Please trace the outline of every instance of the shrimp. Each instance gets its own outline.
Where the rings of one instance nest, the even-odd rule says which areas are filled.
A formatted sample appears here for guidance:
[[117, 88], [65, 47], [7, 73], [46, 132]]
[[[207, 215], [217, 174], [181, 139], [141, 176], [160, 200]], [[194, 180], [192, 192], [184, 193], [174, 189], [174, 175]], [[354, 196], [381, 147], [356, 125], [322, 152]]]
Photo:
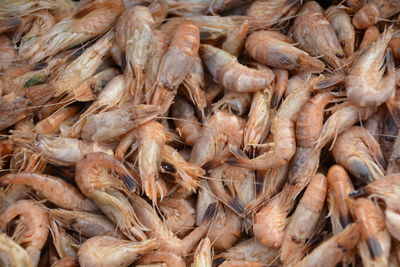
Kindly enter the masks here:
[[359, 226], [361, 238], [358, 248], [364, 266], [387, 266], [390, 252], [391, 238], [389, 232], [386, 230], [384, 214], [374, 202], [368, 199], [361, 198], [354, 201], [354, 213], [357, 221], [359, 222]]
[[319, 137], [316, 143], [316, 147], [320, 149], [330, 142], [332, 139], [335, 141], [338, 135], [352, 127], [355, 123], [361, 120], [365, 120], [369, 118], [373, 113], [374, 109], [370, 108], [362, 108], [348, 101], [346, 101], [336, 106], [333, 112], [325, 122], [322, 129]]
[[350, 197], [359, 197], [367, 195], [371, 195], [385, 201], [387, 208], [400, 213], [400, 203], [398, 200], [400, 190], [399, 181], [399, 173], [394, 173], [396, 174], [391, 174], [380, 178], [380, 179], [373, 182], [365, 186], [358, 189], [350, 194]]
[[81, 134], [81, 138], [89, 142], [95, 141], [100, 143], [115, 142], [119, 140], [121, 136], [133, 129], [152, 120], [159, 115], [162, 110], [160, 106], [152, 105], [136, 105], [131, 109], [126, 110], [124, 109], [114, 109], [114, 110], [88, 116], [85, 121], [82, 127]]
[[318, 266], [329, 266], [333, 267], [337, 265], [344, 257], [348, 251], [354, 249], [356, 246], [360, 237], [359, 224], [351, 224], [342, 232], [338, 233], [322, 243], [309, 254], [299, 262], [292, 266], [300, 267], [307, 266], [311, 267]]
[[245, 126], [244, 133], [244, 149], [247, 150], [252, 146], [259, 144], [268, 135], [271, 124], [275, 111], [271, 109], [270, 104], [271, 104], [272, 94], [270, 90], [261, 90], [254, 93], [253, 96], [250, 110], [248, 115], [248, 119]]
[[0, 43], [2, 44], [0, 48], [0, 58], [1, 56], [0, 65], [0, 72], [3, 73], [12, 65], [14, 60], [16, 60], [17, 56], [17, 53], [13, 44], [9, 38], [4, 34], [0, 34]]
[[299, 5], [300, 1], [296, 0], [279, 0], [269, 1], [259, 0], [253, 2], [247, 9], [245, 13], [246, 16], [250, 17], [251, 28], [260, 29], [269, 28], [275, 24], [277, 24], [286, 19], [287, 14], [289, 13], [291, 9]]
[[314, 89], [315, 84], [323, 80], [323, 75], [314, 79], [305, 82], [302, 87], [301, 87], [286, 98], [277, 112], [272, 123], [271, 131], [274, 135], [273, 149], [270, 151], [253, 159], [243, 158], [232, 158], [224, 161], [226, 163], [235, 166], [258, 170], [266, 170], [272, 168], [277, 168], [286, 164], [287, 164], [296, 152], [295, 123], [299, 112], [302, 106], [309, 100], [311, 91]]
[[355, 31], [353, 25], [352, 25], [350, 16], [345, 12], [345, 6], [330, 6], [325, 12], [325, 16], [334, 29], [346, 56], [349, 57], [354, 53], [355, 41]]
[[266, 88], [274, 79], [274, 74], [271, 70], [267, 68], [262, 71], [251, 69], [239, 63], [235, 57], [221, 49], [208, 45], [201, 45], [201, 56], [205, 65], [206, 65], [209, 72], [218, 83], [226, 88], [226, 89], [241, 93], [257, 91]]
[[231, 210], [227, 208], [221, 207], [216, 215], [211, 222], [209, 230], [207, 236], [211, 241], [215, 250], [225, 250], [235, 244], [241, 234], [241, 221], [239, 217]]
[[242, 241], [235, 245], [227, 249], [218, 255], [216, 256], [217, 260], [221, 259], [233, 261], [246, 261], [263, 263], [267, 265], [273, 265], [276, 261], [279, 255], [279, 249], [266, 247], [254, 238], [250, 238], [250, 239]]
[[163, 145], [162, 154], [161, 171], [164, 175], [166, 174], [170, 177], [174, 177], [173, 182], [180, 184], [184, 188], [189, 191], [194, 191], [199, 185], [198, 176], [205, 176], [205, 171], [198, 166], [192, 163], [186, 161], [180, 154], [180, 153], [173, 148], [167, 145]]
[[114, 32], [109, 32], [99, 39], [91, 46], [86, 50], [77, 58], [67, 65], [51, 83], [51, 85], [55, 87], [55, 97], [65, 94], [70, 98], [72, 98], [78, 101], [89, 101], [95, 99], [90, 87], [85, 86], [83, 82], [93, 76], [96, 70], [101, 64], [102, 60], [110, 50], [112, 45], [112, 41], [114, 37]]
[[12, 267], [17, 267], [21, 266], [28, 267], [35, 267], [37, 263], [33, 264], [32, 260], [26, 250], [19, 245], [4, 233], [0, 233], [0, 262], [3, 266]]
[[349, 194], [354, 191], [354, 188], [351, 180], [346, 171], [342, 166], [338, 165], [334, 165], [329, 168], [327, 176], [328, 188], [328, 200], [332, 225], [333, 233], [337, 234], [353, 222], [352, 209], [352, 201], [349, 197]]
[[20, 172], [22, 173], [8, 174], [0, 177], [0, 182], [3, 184], [17, 184], [29, 186], [43, 195], [49, 201], [61, 207], [68, 209], [80, 211], [97, 211], [98, 209], [94, 203], [89, 199], [84, 197], [77, 188], [69, 184], [60, 178], [42, 174], [27, 172]]
[[245, 48], [251, 57], [263, 64], [272, 67], [301, 72], [319, 73], [323, 71], [325, 66], [323, 62], [308, 55], [309, 54], [297, 48], [292, 44], [286, 40], [282, 39], [277, 36], [276, 32], [264, 30], [265, 31], [258, 31], [251, 34], [246, 41]]
[[16, 232], [19, 230], [23, 232], [14, 233], [17, 237], [17, 242], [25, 247], [26, 251], [34, 266], [37, 265], [39, 260], [41, 251], [47, 240], [49, 232], [49, 219], [46, 211], [33, 201], [29, 200], [20, 200], [10, 205], [0, 216], [0, 231], [4, 231], [8, 223], [19, 215], [19, 221]]
[[339, 135], [332, 149], [332, 153], [337, 163], [344, 167], [357, 178], [361, 178], [365, 182], [371, 182], [378, 179], [385, 174], [384, 173], [383, 167], [385, 163], [379, 144], [369, 133], [364, 127], [354, 126], [353, 127]]
[[[83, 194], [91, 198], [110, 220], [117, 225], [122, 232], [130, 238], [136, 238], [140, 240], [148, 239], [142, 231], [145, 227], [141, 223], [129, 202], [125, 194], [129, 194], [129, 191], [134, 189], [137, 182], [132, 175], [122, 163], [111, 156], [103, 153], [90, 153], [77, 163], [76, 167], [75, 180]], [[122, 182], [108, 172], [108, 168], [120, 174]]]
[[[195, 62], [200, 43], [199, 29], [192, 21], [184, 21], [178, 26], [168, 49], [161, 62], [158, 75], [159, 79], [157, 80], [155, 92], [152, 100], [152, 104], [162, 106], [163, 110], [166, 111], [172, 103], [177, 91], [178, 86], [182, 83], [186, 76], [190, 71]], [[180, 62], [179, 67], [174, 63]]]
[[323, 56], [323, 58], [329, 65], [335, 69], [341, 68], [344, 64], [343, 59], [345, 56], [334, 29], [327, 20], [323, 14], [323, 11], [320, 5], [316, 1], [311, 1], [303, 4], [301, 9], [298, 14], [290, 31], [292, 34], [294, 39], [299, 43], [299, 47], [310, 54], [312, 56]]
[[396, 75], [395, 68], [391, 52], [389, 51], [386, 56], [386, 63], [387, 75], [383, 78], [384, 67], [382, 69], [386, 49], [393, 35], [394, 31], [392, 28], [388, 28], [368, 49], [358, 56], [351, 68], [349, 73], [346, 78], [346, 94], [349, 100], [355, 103], [361, 107], [374, 107], [379, 106], [387, 100], [394, 93], [396, 86]]
[[119, 0], [97, 0], [81, 7], [72, 17], [68, 17], [62, 20], [53, 26], [50, 31], [38, 38], [28, 49], [24, 50], [21, 56], [25, 58], [29, 58], [29, 63], [36, 63], [67, 48], [73, 47], [104, 33], [111, 27], [113, 23], [123, 11], [124, 7], [123, 1]]
[[18, 48], [18, 55], [24, 55], [29, 48], [34, 44], [37, 39], [49, 32], [56, 22], [54, 16], [47, 10], [42, 10], [35, 13], [31, 14], [33, 20], [32, 25], [29, 31], [21, 38], [19, 47]]
[[352, 22], [356, 29], [364, 29], [377, 23], [379, 19], [385, 19], [390, 17], [394, 15], [400, 11], [400, 3], [395, 0], [376, 0], [370, 1], [366, 4], [359, 10], [357, 12], [354, 16]]
[[195, 115], [194, 107], [188, 103], [184, 98], [177, 96], [174, 101], [171, 107], [171, 113], [174, 118], [176, 118], [174, 121], [175, 126], [178, 133], [185, 143], [190, 146], [193, 146], [195, 142], [199, 136], [199, 134], [201, 127], [199, 121]]
[[116, 158], [122, 160], [127, 149], [134, 139], [138, 139], [138, 153], [137, 158], [139, 167], [139, 171], [142, 183], [142, 188], [147, 196], [155, 203], [156, 203], [158, 197], [162, 199], [167, 194], [167, 189], [164, 181], [159, 177], [162, 155], [162, 150], [167, 138], [166, 132], [163, 125], [155, 121], [151, 121], [139, 127], [135, 128], [126, 134], [122, 139], [116, 150]]
[[89, 142], [84, 142], [74, 138], [56, 137], [32, 133], [15, 133], [10, 136], [10, 140], [17, 144], [20, 144], [41, 154], [50, 162], [56, 165], [63, 166], [73, 166], [87, 154], [89, 153], [102, 152], [110, 155], [114, 155], [111, 149], [97, 143]]
[[154, 20], [148, 8], [143, 6], [134, 6], [124, 11], [124, 12], [119, 19], [116, 28], [116, 40], [119, 45], [121, 52], [125, 54], [125, 77], [128, 89], [128, 90], [133, 97], [133, 103], [138, 104], [142, 103], [144, 96], [143, 88], [147, 62], [148, 62], [153, 38], [153, 34]]
[[327, 180], [325, 176], [319, 173], [312, 178], [307, 188], [287, 226], [285, 235], [281, 249], [281, 259], [285, 265], [291, 263], [300, 261], [303, 258], [307, 242], [315, 231], [315, 228], [320, 216], [324, 205], [327, 192]]
[[51, 230], [52, 240], [58, 255], [62, 258], [70, 256], [74, 257], [77, 256], [77, 253], [79, 246], [78, 242], [71, 237], [55, 220], [50, 220], [50, 224]]
[[206, 95], [204, 89], [204, 72], [202, 63], [201, 59], [197, 56], [194, 64], [189, 72], [183, 81], [183, 85], [186, 89], [187, 94], [189, 99], [193, 102], [200, 111], [204, 118], [204, 110], [207, 105]]
[[195, 267], [211, 267], [212, 265], [212, 253], [213, 255], [210, 239], [206, 237], [200, 241], [194, 255], [194, 260], [192, 266]]
[[139, 255], [155, 249], [158, 245], [156, 239], [149, 239], [141, 242], [137, 242], [119, 239], [108, 236], [95, 236], [85, 241], [80, 247], [78, 253], [78, 257], [80, 266], [85, 267], [97, 266], [101, 267], [114, 266], [127, 266], [134, 262], [138, 257]]
[[174, 235], [172, 233], [161, 220], [154, 209], [143, 199], [135, 194], [132, 194], [130, 200], [134, 209], [138, 216], [145, 226], [149, 229], [148, 233], [149, 237], [157, 239], [159, 246], [159, 250], [162, 251], [172, 252], [178, 256], [187, 256], [193, 249], [208, 229], [212, 220], [217, 213], [215, 204], [208, 207], [203, 218], [203, 222], [183, 239], [179, 239]]
[[[162, 266], [186, 267], [185, 260], [184, 262], [183, 258], [176, 255], [172, 252], [156, 251], [151, 252], [147, 253], [135, 262], [136, 266], [140, 265], [139, 264], [143, 264], [142, 266], [150, 266], [151, 263], [157, 263], [162, 262], [166, 264], [166, 265], [163, 264]], [[149, 264], [148, 265], [143, 265], [147, 264]]]
[[315, 146], [315, 142], [317, 141], [322, 129], [324, 116], [325, 106], [335, 99], [334, 95], [328, 92], [324, 92], [316, 95], [303, 105], [298, 115], [296, 123], [296, 136], [297, 146], [310, 148]]
[[109, 81], [105, 87], [100, 93], [97, 98], [89, 107], [86, 111], [81, 114], [79, 120], [64, 134], [70, 137], [74, 137], [78, 135], [82, 129], [84, 123], [85, 123], [86, 119], [89, 115], [98, 113], [105, 112], [117, 106], [122, 100], [126, 92], [126, 86], [125, 79], [123, 75], [117, 75], [110, 81]]
[[222, 110], [227, 111], [227, 112], [236, 114], [240, 116], [244, 114], [249, 110], [251, 102], [252, 94], [250, 93], [240, 93], [233, 91], [225, 91], [225, 93], [222, 99], [218, 100], [218, 102], [212, 105], [213, 110]]
[[207, 120], [201, 130], [192, 150], [189, 161], [199, 166], [203, 166], [211, 161], [216, 159], [224, 153], [224, 149], [227, 145], [240, 146], [243, 139], [243, 121], [238, 117], [232, 114], [220, 111], [217, 111]]
[[35, 132], [36, 132], [40, 134], [55, 134], [59, 132], [61, 124], [66, 120], [73, 117], [78, 114], [79, 110], [80, 109], [76, 106], [70, 106], [57, 111], [45, 119], [38, 122], [35, 126]]
[[169, 227], [173, 234], [177, 235], [179, 238], [183, 237], [190, 232], [191, 228], [195, 225], [195, 210], [194, 208], [188, 199], [177, 198], [173, 198], [167, 197], [162, 200], [159, 204], [159, 208], [163, 215], [164, 219], [164, 224]]
[[80, 211], [72, 211], [61, 209], [50, 209], [47, 211], [52, 219], [56, 220], [59, 225], [65, 228], [70, 229], [84, 236], [89, 238], [98, 235], [105, 235], [112, 236], [118, 238], [124, 238], [124, 235], [118, 230], [116, 226], [105, 217], [101, 215]]
[[0, 96], [0, 130], [3, 130], [11, 126], [17, 122], [27, 117], [36, 111], [37, 107], [38, 107], [46, 103], [54, 94], [52, 87], [47, 85], [37, 85], [32, 87], [20, 89], [18, 92], [12, 93], [6, 95]]

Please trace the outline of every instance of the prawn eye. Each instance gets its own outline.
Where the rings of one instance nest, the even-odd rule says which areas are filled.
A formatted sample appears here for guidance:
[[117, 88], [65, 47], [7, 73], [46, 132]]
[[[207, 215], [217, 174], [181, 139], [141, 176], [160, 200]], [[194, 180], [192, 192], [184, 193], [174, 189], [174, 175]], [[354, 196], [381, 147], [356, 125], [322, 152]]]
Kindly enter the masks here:
[[336, 57], [341, 58], [341, 59], [345, 57], [343, 54], [336, 54]]

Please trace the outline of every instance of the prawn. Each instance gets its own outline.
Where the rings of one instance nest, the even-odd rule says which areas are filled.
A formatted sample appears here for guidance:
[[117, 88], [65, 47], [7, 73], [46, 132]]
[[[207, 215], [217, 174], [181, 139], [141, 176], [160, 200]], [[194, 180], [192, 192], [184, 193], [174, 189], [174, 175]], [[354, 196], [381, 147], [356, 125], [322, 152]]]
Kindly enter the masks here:
[[[165, 112], [170, 107], [176, 94], [178, 86], [182, 83], [186, 76], [190, 71], [195, 62], [200, 43], [200, 39], [199, 28], [191, 21], [183, 21], [177, 28], [174, 36], [167, 51], [162, 60], [160, 65], [156, 87], [153, 98], [151, 103], [155, 105], [160, 105]], [[180, 62], [179, 67], [174, 63]]]
[[84, 267], [97, 266], [101, 267], [114, 266], [127, 266], [134, 262], [138, 257], [139, 255], [157, 248], [158, 244], [156, 239], [150, 239], [139, 242], [124, 240], [108, 236], [95, 236], [85, 241], [80, 247], [78, 253], [78, 257], [80, 266]]
[[102, 152], [110, 155], [114, 155], [111, 149], [94, 142], [86, 142], [73, 138], [69, 138], [52, 136], [32, 133], [15, 133], [8, 138], [16, 144], [21, 144], [21, 145], [37, 152], [44, 156], [49, 162], [59, 166], [73, 166], [87, 154], [89, 153]]
[[327, 180], [325, 176], [319, 173], [318, 172], [311, 180], [293, 215], [291, 217], [286, 229], [285, 237], [284, 237], [281, 249], [281, 259], [285, 265], [299, 261], [303, 258], [306, 246], [307, 240], [309, 240], [314, 232], [324, 205], [327, 192]]
[[148, 8], [143, 6], [134, 6], [126, 9], [119, 19], [116, 28], [116, 40], [119, 45], [121, 52], [125, 54], [125, 77], [128, 89], [128, 90], [133, 97], [133, 103], [138, 104], [142, 103], [144, 96], [143, 88], [144, 86], [144, 79], [146, 70], [146, 66], [148, 62], [151, 49], [151, 45], [153, 38], [153, 34], [154, 20]]
[[290, 42], [282, 38], [276, 32], [269, 30], [265, 30], [263, 31], [258, 31], [251, 34], [246, 41], [245, 48], [251, 57], [263, 64], [268, 66], [292, 71], [316, 73], [319, 73], [323, 71], [325, 66], [323, 62], [310, 56], [309, 54], [297, 48]]
[[323, 58], [329, 65], [335, 69], [343, 67], [344, 63], [344, 58], [345, 56], [334, 29], [324, 16], [322, 8], [316, 1], [311, 1], [303, 4], [301, 9], [298, 14], [290, 31], [294, 38], [298, 43], [300, 48], [307, 52], [312, 56], [323, 56]]
[[355, 31], [353, 25], [352, 25], [350, 16], [345, 12], [345, 6], [331, 6], [325, 11], [325, 15], [327, 19], [334, 29], [341, 45], [346, 56], [349, 57], [354, 53], [355, 41]]
[[37, 173], [25, 172], [20, 172], [22, 173], [8, 174], [0, 177], [0, 182], [3, 184], [11, 184], [26, 185], [31, 187], [35, 190], [43, 195], [49, 201], [61, 207], [68, 209], [80, 211], [97, 211], [98, 209], [92, 201], [81, 194], [77, 188], [69, 184], [60, 178], [52, 176]]
[[396, 73], [392, 55], [390, 51], [386, 54], [386, 63], [387, 75], [383, 78], [384, 67], [382, 68], [386, 49], [393, 35], [394, 31], [392, 28], [388, 28], [370, 47], [357, 57], [346, 78], [346, 94], [348, 99], [361, 107], [374, 107], [379, 106], [387, 100], [394, 93], [396, 86]]
[[68, 17], [62, 20], [53, 26], [50, 31], [40, 37], [27, 49], [20, 55], [25, 58], [29, 58], [29, 63], [36, 63], [67, 48], [73, 47], [104, 33], [109, 29], [122, 12], [124, 8], [124, 4], [122, 0], [96, 0], [81, 7], [72, 17]]
[[351, 180], [345, 169], [339, 165], [334, 165], [329, 168], [327, 176], [328, 188], [328, 200], [332, 225], [333, 233], [336, 234], [340, 232], [350, 224], [353, 222], [353, 206], [352, 201], [349, 196], [350, 193], [354, 191], [354, 188]]
[[[172, 252], [160, 251], [155, 251], [147, 253], [135, 262], [136, 266], [139, 266], [139, 264], [147, 264], [163, 262], [164, 263], [168, 265], [166, 266], [182, 267], [186, 267], [185, 260], [184, 262], [183, 258], [176, 255]], [[144, 266], [149, 266], [147, 265], [141, 265]], [[166, 265], [162, 265], [163, 267]]]
[[29, 267], [33, 267], [37, 266], [33, 262], [26, 250], [19, 245], [4, 233], [0, 233], [0, 263], [4, 264], [4, 266], [16, 267], [21, 266]]
[[277, 168], [286, 164], [287, 164], [296, 152], [295, 124], [298, 113], [302, 107], [310, 98], [310, 94], [316, 84], [322, 80], [323, 80], [323, 76], [321, 76], [307, 81], [297, 90], [288, 96], [281, 105], [274, 118], [272, 124], [271, 131], [274, 135], [273, 149], [264, 154], [253, 159], [243, 158], [233, 158], [225, 160], [225, 163], [230, 165], [258, 170], [266, 170], [272, 168]]
[[[6, 72], [17, 58], [17, 53], [13, 44], [11, 40], [4, 34], [0, 34], [0, 43], [2, 44], [0, 48], [0, 58], [1, 56], [0, 65], [0, 72], [2, 73]], [[2, 95], [1, 91], [0, 95]]]
[[239, 63], [235, 57], [221, 49], [208, 45], [202, 45], [200, 51], [202, 59], [208, 70], [213, 77], [218, 83], [226, 88], [226, 89], [241, 93], [257, 91], [266, 88], [274, 79], [274, 74], [271, 70], [267, 68], [262, 71], [251, 69]]
[[155, 121], [150, 121], [128, 132], [122, 139], [116, 149], [116, 158], [122, 160], [127, 149], [135, 138], [138, 142], [138, 153], [137, 157], [142, 185], [142, 188], [146, 195], [155, 203], [156, 203], [158, 197], [162, 199], [166, 195], [167, 191], [166, 185], [159, 175], [161, 165], [162, 153], [163, 148], [168, 137], [163, 125]]
[[396, 14], [400, 11], [400, 3], [395, 0], [375, 0], [371, 1], [360, 8], [354, 16], [352, 22], [356, 29], [364, 29], [377, 23], [381, 19], [385, 19], [390, 17]]
[[78, 114], [79, 110], [80, 109], [76, 106], [71, 106], [59, 110], [43, 120], [39, 121], [35, 126], [35, 132], [41, 134], [55, 134], [59, 132], [62, 123]]
[[333, 267], [337, 265], [345, 256], [348, 251], [355, 248], [360, 238], [360, 232], [358, 224], [351, 224], [345, 228], [342, 232], [338, 233], [322, 243], [309, 254], [299, 262], [292, 266], [301, 267], [306, 266], [310, 267], [319, 266], [326, 266]]
[[339, 135], [332, 149], [332, 153], [337, 163], [344, 167], [353, 175], [358, 178], [360, 178], [365, 182], [371, 182], [378, 179], [382, 176], [384, 176], [384, 172], [383, 167], [385, 163], [379, 144], [367, 130], [362, 127], [354, 126]]
[[211, 267], [212, 265], [212, 253], [213, 255], [210, 239], [206, 237], [199, 242], [198, 246], [195, 251], [193, 264], [191, 265], [194, 267]]
[[385, 218], [383, 213], [377, 205], [371, 200], [363, 198], [360, 198], [354, 201], [354, 212], [356, 220], [359, 222], [359, 226], [361, 238], [358, 248], [362, 261], [365, 266], [387, 266], [388, 264], [391, 242], [391, 238], [389, 233], [386, 229], [385, 222]]
[[213, 218], [217, 212], [215, 204], [208, 207], [203, 218], [203, 222], [183, 239], [180, 239], [175, 236], [161, 220], [154, 209], [143, 199], [135, 194], [131, 194], [130, 200], [135, 211], [145, 226], [149, 229], [148, 233], [149, 237], [154, 238], [158, 241], [160, 251], [172, 252], [178, 256], [187, 256], [193, 249], [207, 231]]
[[[83, 194], [93, 200], [96, 204], [112, 222], [116, 224], [122, 232], [130, 238], [136, 238], [140, 240], [148, 239], [142, 230], [145, 228], [139, 220], [133, 208], [128, 201], [127, 197], [130, 193], [129, 191], [135, 188], [137, 181], [123, 164], [112, 156], [102, 153], [91, 153], [84, 156], [76, 165], [75, 181]], [[109, 173], [108, 168], [118, 173], [122, 179], [121, 181]], [[133, 175], [138, 176], [138, 174]]]
[[49, 219], [47, 214], [43, 208], [42, 208], [32, 200], [19, 200], [10, 205], [0, 216], [0, 231], [4, 231], [8, 223], [19, 215], [19, 221], [16, 232], [19, 230], [23, 232], [15, 233], [17, 236], [17, 242], [24, 246], [29, 257], [34, 266], [37, 266], [40, 256], [41, 251], [47, 240], [49, 232]]

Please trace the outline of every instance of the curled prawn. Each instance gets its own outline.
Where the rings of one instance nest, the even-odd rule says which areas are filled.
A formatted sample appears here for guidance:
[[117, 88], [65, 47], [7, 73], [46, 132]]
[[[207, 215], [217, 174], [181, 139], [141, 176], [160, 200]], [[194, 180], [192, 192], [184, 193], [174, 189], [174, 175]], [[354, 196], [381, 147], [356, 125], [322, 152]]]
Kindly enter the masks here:
[[82, 211], [97, 211], [98, 209], [94, 203], [89, 199], [84, 197], [77, 188], [64, 181], [60, 178], [42, 174], [26, 172], [20, 172], [22, 173], [8, 174], [0, 177], [0, 182], [3, 184], [15, 184], [26, 185], [41, 193], [46, 199], [61, 207], [68, 209]]
[[296, 152], [295, 124], [298, 113], [302, 107], [308, 100], [311, 96], [310, 94], [313, 89], [315, 84], [323, 80], [323, 76], [307, 81], [297, 90], [288, 96], [281, 105], [274, 118], [272, 124], [271, 131], [274, 135], [273, 149], [270, 151], [253, 159], [243, 158], [234, 158], [225, 160], [225, 163], [235, 166], [259, 170], [266, 170], [272, 168], [276, 168], [286, 164], [293, 156]]
[[[131, 238], [136, 238], [140, 240], [148, 239], [142, 230], [146, 228], [140, 222], [128, 200], [126, 195], [129, 195], [131, 190], [135, 189], [137, 181], [123, 164], [112, 156], [102, 153], [91, 153], [84, 156], [84, 158], [77, 163], [76, 167], [75, 180], [82, 193], [94, 201], [97, 205], [111, 221], [115, 223], [124, 234]], [[109, 173], [109, 168], [120, 175], [121, 181], [113, 175]]]
[[266, 88], [274, 79], [274, 74], [271, 70], [267, 68], [262, 71], [251, 69], [239, 63], [235, 57], [221, 49], [208, 45], [201, 45], [201, 56], [210, 73], [216, 81], [227, 89], [242, 93], [247, 92], [252, 92]]
[[352, 22], [356, 29], [364, 29], [377, 23], [381, 19], [385, 19], [390, 17], [394, 15], [400, 11], [400, 5], [398, 1], [390, 0], [375, 0], [368, 3], [361, 7], [354, 16]]
[[332, 153], [337, 163], [344, 167], [357, 178], [361, 178], [366, 182], [370, 182], [379, 178], [384, 175], [383, 167], [385, 163], [379, 144], [367, 130], [358, 126], [353, 126], [353, 127], [339, 135], [332, 149]]
[[382, 69], [386, 49], [393, 35], [394, 31], [392, 28], [388, 28], [367, 50], [360, 54], [352, 66], [349, 73], [346, 78], [346, 94], [349, 100], [355, 103], [361, 107], [375, 107], [380, 105], [386, 101], [393, 94], [396, 87], [396, 74], [393, 60], [391, 52], [388, 52], [386, 56], [386, 63], [387, 75], [383, 78], [384, 67]]
[[80, 247], [78, 253], [78, 257], [80, 266], [84, 267], [97, 266], [101, 267], [114, 266], [127, 266], [134, 262], [138, 257], [139, 255], [155, 249], [158, 245], [156, 239], [150, 239], [140, 242], [129, 241], [108, 236], [95, 236], [85, 241]]
[[49, 232], [49, 219], [46, 211], [33, 201], [29, 200], [20, 200], [10, 205], [0, 216], [0, 231], [4, 231], [8, 223], [16, 217], [19, 216], [19, 223], [16, 230], [23, 231], [15, 234], [19, 235], [17, 238], [17, 242], [24, 246], [34, 266], [38, 265], [41, 251], [47, 240]]

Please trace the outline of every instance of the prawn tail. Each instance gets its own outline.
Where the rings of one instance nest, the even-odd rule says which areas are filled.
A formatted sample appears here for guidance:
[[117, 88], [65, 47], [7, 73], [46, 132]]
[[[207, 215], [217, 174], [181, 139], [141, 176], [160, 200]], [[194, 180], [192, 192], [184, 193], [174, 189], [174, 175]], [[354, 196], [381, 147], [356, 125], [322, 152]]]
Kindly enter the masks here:
[[270, 104], [270, 108], [274, 109], [277, 108], [282, 99], [284, 92], [285, 91], [276, 92], [274, 91], [272, 96], [271, 99]]
[[214, 202], [210, 204], [209, 205], [207, 208], [203, 217], [202, 223], [206, 223], [211, 221], [214, 217], [215, 218], [218, 213], [218, 207], [216, 202]]
[[316, 84], [315, 89], [318, 90], [322, 90], [326, 89], [331, 88], [337, 85], [342, 84], [344, 83], [346, 75], [344, 73], [340, 72], [339, 72], [335, 74], [327, 77], [325, 80], [320, 82]]
[[367, 186], [363, 187], [362, 187], [357, 190], [350, 193], [349, 196], [352, 198], [356, 198], [365, 196], [369, 194], [370, 192], [369, 187]]
[[325, 68], [325, 64], [321, 61], [317, 59], [304, 54], [300, 54], [297, 59], [297, 60], [302, 68], [302, 70], [306, 70], [313, 73], [319, 73], [323, 72]]

